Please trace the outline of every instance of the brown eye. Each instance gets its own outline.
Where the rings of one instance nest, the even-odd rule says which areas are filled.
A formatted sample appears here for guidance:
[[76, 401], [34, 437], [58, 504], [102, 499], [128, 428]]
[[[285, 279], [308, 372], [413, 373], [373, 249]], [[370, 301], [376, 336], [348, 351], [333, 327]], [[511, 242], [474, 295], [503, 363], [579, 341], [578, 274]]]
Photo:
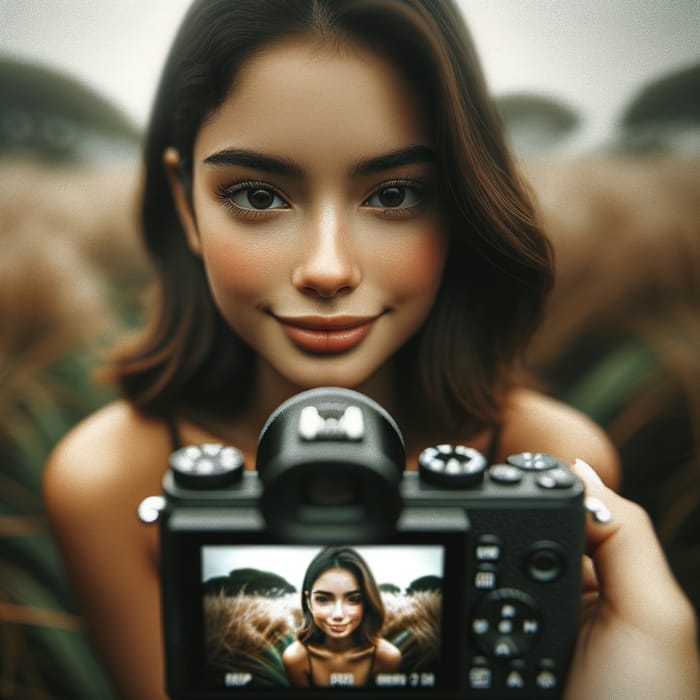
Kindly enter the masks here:
[[267, 209], [271, 207], [275, 199], [275, 193], [266, 189], [258, 188], [260, 189], [250, 189], [247, 193], [247, 199], [249, 204], [256, 209]]
[[221, 201], [235, 210], [246, 212], [261, 212], [272, 211], [289, 208], [289, 204], [282, 197], [275, 188], [263, 182], [246, 181], [228, 187], [222, 188], [217, 194]]
[[405, 201], [405, 188], [392, 186], [382, 189], [378, 194], [378, 199], [383, 206], [392, 208], [400, 206]]
[[422, 201], [424, 195], [423, 188], [417, 184], [388, 183], [376, 190], [363, 204], [380, 210], [387, 210], [410, 211]]

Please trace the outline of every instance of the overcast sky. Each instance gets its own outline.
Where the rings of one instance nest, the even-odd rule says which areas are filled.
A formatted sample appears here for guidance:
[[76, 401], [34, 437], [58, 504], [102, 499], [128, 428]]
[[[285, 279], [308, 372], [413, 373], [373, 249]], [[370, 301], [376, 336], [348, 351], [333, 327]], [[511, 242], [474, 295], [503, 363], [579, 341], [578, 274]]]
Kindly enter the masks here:
[[[585, 128], [591, 141], [602, 139], [627, 102], [650, 78], [700, 60], [700, 2], [696, 0], [459, 0], [475, 38], [492, 91], [497, 95], [520, 90], [534, 91], [562, 99], [586, 117]], [[21, 56], [63, 68], [112, 99], [141, 126], [145, 121], [165, 53], [189, 0], [0, 0], [0, 53]]]

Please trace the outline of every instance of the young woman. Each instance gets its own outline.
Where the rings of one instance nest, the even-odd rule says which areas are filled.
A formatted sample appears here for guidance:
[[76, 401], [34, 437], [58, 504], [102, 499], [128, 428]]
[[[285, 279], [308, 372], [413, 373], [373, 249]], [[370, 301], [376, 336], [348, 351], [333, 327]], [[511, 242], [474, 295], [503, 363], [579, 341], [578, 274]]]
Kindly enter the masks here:
[[[239, 446], [253, 469], [257, 435], [269, 412], [294, 393], [313, 386], [338, 385], [358, 389], [385, 406], [398, 419], [406, 437], [409, 469], [422, 448], [437, 441], [467, 443], [500, 460], [510, 453], [534, 449], [591, 462], [608, 485], [618, 484], [616, 454], [599, 429], [573, 410], [515, 384], [514, 370], [540, 314], [553, 277], [550, 250], [509, 156], [466, 29], [454, 4], [427, 0], [198, 0], [185, 17], [164, 69], [146, 139], [142, 218], [144, 238], [156, 270], [159, 301], [145, 334], [119, 354], [112, 369], [125, 397], [82, 422], [56, 449], [46, 470], [45, 493], [48, 512], [96, 645], [124, 698], [164, 698], [156, 532], [141, 525], [134, 514], [141, 499], [158, 492], [169, 454], [178, 444], [220, 441]], [[692, 614], [668, 572], [647, 523], [601, 484], [592, 487], [615, 513], [614, 525], [596, 525], [590, 536], [601, 581], [567, 697], [606, 697], [628, 678], [685, 690], [697, 671]], [[632, 578], [639, 565], [644, 555], [644, 576]]]
[[376, 674], [393, 672], [398, 668], [401, 658], [400, 650], [379, 635], [384, 618], [384, 608], [380, 593], [371, 571], [362, 557], [351, 547], [327, 547], [319, 552], [309, 565], [303, 581], [301, 603], [304, 621], [295, 641], [283, 652], [283, 661], [291, 684], [295, 686], [364, 686], [372, 684]]

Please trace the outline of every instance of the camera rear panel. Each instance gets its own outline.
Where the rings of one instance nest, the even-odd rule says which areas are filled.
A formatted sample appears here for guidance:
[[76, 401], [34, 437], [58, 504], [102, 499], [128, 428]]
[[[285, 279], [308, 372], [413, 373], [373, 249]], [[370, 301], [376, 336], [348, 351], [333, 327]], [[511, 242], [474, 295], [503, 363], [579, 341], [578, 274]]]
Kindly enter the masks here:
[[577, 632], [581, 585], [581, 563], [584, 550], [583, 485], [562, 462], [545, 455], [528, 455], [511, 456], [505, 464], [486, 466], [481, 478], [465, 487], [450, 489], [443, 480], [438, 487], [416, 473], [405, 473], [402, 494], [405, 503], [418, 503], [427, 508], [445, 507], [446, 503], [459, 503], [469, 515], [470, 531], [467, 552], [465, 619], [461, 622], [465, 644], [461, 682], [467, 697], [557, 697], [561, 692]]
[[[436, 658], [426, 666], [403, 667], [401, 673], [378, 678], [376, 688], [327, 687], [323, 689], [256, 686], [253, 673], [243, 667], [220, 673], [217, 681], [207, 669], [207, 622], [204, 611], [206, 576], [203, 553], [217, 549], [237, 553], [258, 550], [268, 572], [282, 571], [278, 561], [298, 546], [270, 535], [255, 505], [261, 489], [255, 473], [247, 472], [235, 486], [192, 491], [165, 480], [175, 498], [162, 521], [164, 557], [168, 562], [163, 581], [169, 671], [173, 698], [307, 698], [315, 692], [324, 697], [388, 698], [554, 698], [560, 695], [577, 629], [583, 546], [583, 488], [560, 462], [544, 470], [530, 470], [510, 464], [485, 466], [482, 479], [456, 488], [430, 482], [418, 472], [405, 472], [401, 484], [402, 514], [396, 532], [382, 544], [393, 558], [395, 571], [410, 566], [419, 550], [441, 551], [441, 570], [431, 571], [440, 582], [440, 621], [436, 626]], [[369, 543], [346, 541], [346, 545], [361, 546]]]

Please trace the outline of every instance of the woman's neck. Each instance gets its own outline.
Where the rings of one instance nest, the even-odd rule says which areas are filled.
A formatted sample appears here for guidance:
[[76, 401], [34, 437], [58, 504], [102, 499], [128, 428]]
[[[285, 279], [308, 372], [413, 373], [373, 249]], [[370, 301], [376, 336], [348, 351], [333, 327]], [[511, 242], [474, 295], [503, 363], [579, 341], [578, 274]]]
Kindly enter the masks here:
[[367, 645], [363, 646], [357, 640], [354, 635], [350, 636], [342, 639], [329, 639], [327, 636], [320, 644], [312, 643], [312, 650], [315, 655], [322, 657], [341, 655], [350, 658], [358, 657], [363, 659], [372, 647]]

